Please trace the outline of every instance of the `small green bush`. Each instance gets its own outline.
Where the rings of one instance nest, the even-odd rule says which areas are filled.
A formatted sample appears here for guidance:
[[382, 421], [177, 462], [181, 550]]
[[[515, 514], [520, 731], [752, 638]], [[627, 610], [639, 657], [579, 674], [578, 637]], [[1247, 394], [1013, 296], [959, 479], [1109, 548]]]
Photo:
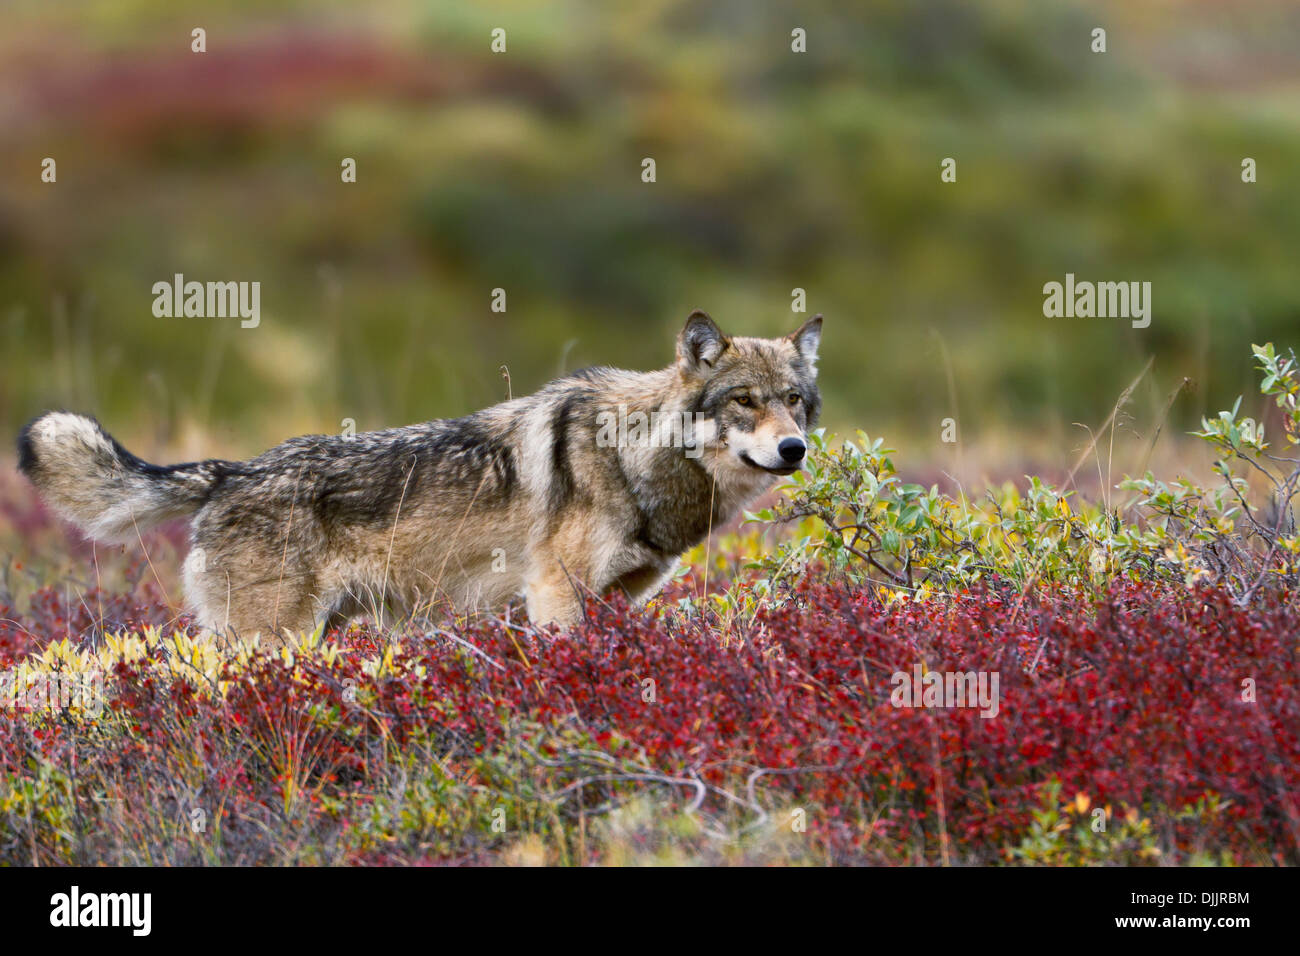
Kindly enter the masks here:
[[[838, 445], [821, 430], [812, 436], [808, 467], [783, 486], [784, 496], [776, 506], [748, 515], [756, 521], [809, 522], [808, 534], [794, 536], [753, 566], [763, 573], [745, 588], [746, 600], [779, 594], [814, 564], [829, 576], [883, 586], [888, 592], [923, 598], [936, 590], [953, 591], [984, 581], [1006, 582], [1022, 590], [1040, 582], [1072, 589], [1100, 590], [1116, 579], [1205, 581], [1228, 589], [1241, 602], [1249, 601], [1264, 585], [1296, 587], [1300, 549], [1291, 502], [1300, 489], [1300, 459], [1271, 454], [1260, 422], [1239, 416], [1241, 398], [1232, 409], [1206, 421], [1195, 434], [1224, 454], [1214, 467], [1224, 483], [1209, 490], [1183, 478], [1168, 485], [1149, 474], [1118, 485], [1140, 494], [1129, 506], [1108, 510], [1032, 476], [1023, 491], [1009, 483], [977, 497], [952, 496], [898, 479], [890, 449], [863, 433]], [[1270, 344], [1253, 348], [1264, 376], [1260, 392], [1277, 400], [1289, 444], [1300, 444], [1300, 378], [1294, 353], [1281, 359]]]

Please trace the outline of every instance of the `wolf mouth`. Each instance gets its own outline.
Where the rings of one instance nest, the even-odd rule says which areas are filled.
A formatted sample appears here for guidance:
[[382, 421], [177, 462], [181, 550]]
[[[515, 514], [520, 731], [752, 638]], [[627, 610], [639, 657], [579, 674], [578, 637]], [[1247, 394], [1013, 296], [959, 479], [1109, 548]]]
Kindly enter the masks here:
[[773, 468], [761, 465], [756, 462], [745, 452], [741, 452], [739, 456], [742, 461], [754, 468], [760, 470], [776, 475], [783, 476], [788, 476], [799, 470], [800, 465], [795, 465], [778, 468]]

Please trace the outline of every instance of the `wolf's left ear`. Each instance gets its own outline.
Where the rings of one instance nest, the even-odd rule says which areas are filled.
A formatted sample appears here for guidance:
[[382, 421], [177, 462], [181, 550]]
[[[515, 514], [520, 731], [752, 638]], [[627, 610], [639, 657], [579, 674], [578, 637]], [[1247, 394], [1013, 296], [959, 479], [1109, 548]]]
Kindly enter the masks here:
[[688, 318], [677, 342], [677, 354], [679, 366], [685, 371], [693, 373], [712, 368], [717, 360], [730, 345], [730, 341], [708, 315], [700, 310], [695, 310]]
[[787, 336], [803, 359], [815, 369], [817, 360], [822, 328], [823, 319], [820, 313], [808, 320], [796, 331]]

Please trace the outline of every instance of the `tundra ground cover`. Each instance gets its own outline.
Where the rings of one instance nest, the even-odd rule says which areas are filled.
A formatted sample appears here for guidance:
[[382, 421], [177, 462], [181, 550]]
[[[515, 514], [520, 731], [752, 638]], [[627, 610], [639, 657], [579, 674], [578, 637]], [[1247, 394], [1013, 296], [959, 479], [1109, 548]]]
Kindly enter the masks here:
[[[49, 591], [27, 616], [4, 611], [3, 668], [105, 674], [105, 706], [97, 718], [78, 706], [8, 714], [0, 723], [0, 859], [7, 863], [235, 863], [748, 861], [867, 863], [1295, 863], [1300, 843], [1296, 790], [1300, 752], [1300, 684], [1296, 664], [1300, 611], [1275, 595], [1244, 609], [1221, 590], [1123, 584], [1098, 599], [982, 589], [945, 603], [892, 602], [845, 584], [808, 584], [790, 600], [722, 633], [708, 621], [629, 610], [617, 602], [589, 601], [587, 622], [562, 638], [534, 633], [503, 620], [404, 635], [359, 628], [283, 652], [224, 648], [183, 633], [41, 641], [41, 633], [82, 633], [92, 600], [71, 604]], [[997, 672], [1001, 677], [998, 715], [984, 719], [975, 708], [899, 708], [892, 704], [893, 675], [919, 665], [936, 672]]]
[[[1205, 423], [1202, 437], [1225, 450], [1219, 491], [1140, 480], [1131, 508], [1070, 507], [1068, 494], [1033, 480], [1025, 493], [1003, 488], [981, 506], [898, 482], [880, 445], [818, 446], [808, 472], [766, 518], [801, 523], [771, 555], [748, 530], [692, 555], [687, 572], [647, 609], [590, 596], [583, 623], [563, 635], [530, 627], [513, 612], [302, 636], [287, 650], [201, 636], [168, 599], [183, 544], [175, 529], [143, 536], [139, 548], [103, 551], [69, 539], [22, 485], [0, 487], [6, 534], [48, 557], [37, 567], [8, 557], [0, 574], [0, 863], [686, 863], [1295, 865], [1300, 859], [1300, 607], [1295, 598], [1294, 462], [1269, 450], [1260, 425], [1232, 411]], [[1295, 364], [1267, 348], [1257, 351], [1288, 439], [1298, 439]], [[1262, 506], [1234, 469], [1273, 467]], [[951, 695], [989, 678], [993, 701]]]

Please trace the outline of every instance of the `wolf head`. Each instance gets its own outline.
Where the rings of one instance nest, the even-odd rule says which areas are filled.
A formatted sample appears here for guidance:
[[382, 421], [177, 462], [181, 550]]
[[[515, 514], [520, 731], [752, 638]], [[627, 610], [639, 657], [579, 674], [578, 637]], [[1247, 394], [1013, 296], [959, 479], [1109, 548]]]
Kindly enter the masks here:
[[775, 475], [790, 475], [801, 467], [807, 451], [807, 431], [815, 424], [820, 408], [816, 362], [823, 318], [818, 314], [788, 336], [772, 339], [726, 336], [706, 313], [697, 310], [690, 315], [677, 341], [677, 368], [683, 386], [696, 396], [692, 409], [703, 417], [706, 432], [713, 438], [707, 443], [717, 451], [705, 465], [712, 470], [764, 472]]

